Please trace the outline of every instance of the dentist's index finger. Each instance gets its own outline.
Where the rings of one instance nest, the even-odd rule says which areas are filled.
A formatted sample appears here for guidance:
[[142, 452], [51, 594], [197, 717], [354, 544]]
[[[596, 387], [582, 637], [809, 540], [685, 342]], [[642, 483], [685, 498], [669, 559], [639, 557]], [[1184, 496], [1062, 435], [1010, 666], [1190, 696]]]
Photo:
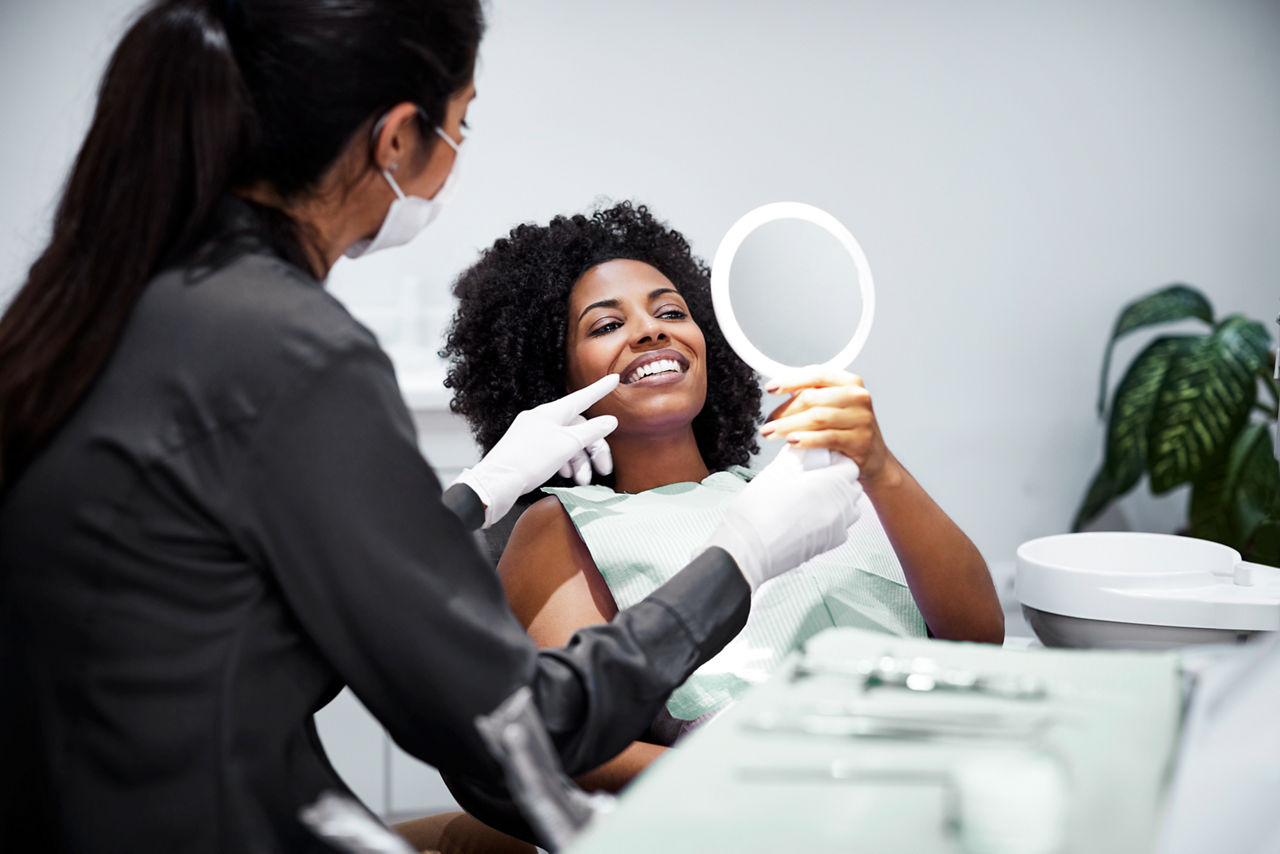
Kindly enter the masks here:
[[583, 388], [568, 394], [551, 403], [557, 412], [565, 417], [579, 414], [612, 392], [617, 386], [620, 380], [620, 374], [609, 374]]

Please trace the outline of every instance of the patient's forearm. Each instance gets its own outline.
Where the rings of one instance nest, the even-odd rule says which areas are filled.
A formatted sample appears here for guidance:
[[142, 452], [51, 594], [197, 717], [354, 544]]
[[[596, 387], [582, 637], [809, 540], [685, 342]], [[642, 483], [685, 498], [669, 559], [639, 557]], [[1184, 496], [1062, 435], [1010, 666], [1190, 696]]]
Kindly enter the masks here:
[[877, 481], [863, 484], [903, 568], [913, 595], [932, 634], [941, 638], [999, 643], [1003, 641], [1003, 613], [985, 561], [972, 542], [896, 459], [891, 457]]
[[665, 753], [669, 748], [659, 745], [638, 741], [634, 742], [611, 760], [575, 778], [579, 785], [588, 790], [604, 790], [616, 793], [626, 786], [630, 781], [650, 764]]

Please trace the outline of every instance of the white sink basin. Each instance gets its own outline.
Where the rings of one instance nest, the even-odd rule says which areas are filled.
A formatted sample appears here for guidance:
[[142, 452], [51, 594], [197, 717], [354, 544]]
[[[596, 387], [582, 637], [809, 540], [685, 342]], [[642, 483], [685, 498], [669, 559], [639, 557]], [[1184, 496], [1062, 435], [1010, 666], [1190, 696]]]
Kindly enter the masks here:
[[1015, 591], [1030, 625], [1046, 646], [1146, 649], [1242, 640], [1256, 633], [1280, 630], [1280, 569], [1243, 561], [1238, 551], [1217, 543], [1181, 536], [1128, 532], [1092, 532], [1044, 537], [1024, 543], [1016, 552]]

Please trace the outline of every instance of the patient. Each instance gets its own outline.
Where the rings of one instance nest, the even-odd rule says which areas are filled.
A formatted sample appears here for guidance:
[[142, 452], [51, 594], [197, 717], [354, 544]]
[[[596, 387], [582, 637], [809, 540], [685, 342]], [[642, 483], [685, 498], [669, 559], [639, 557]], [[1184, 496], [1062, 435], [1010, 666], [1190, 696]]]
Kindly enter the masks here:
[[519, 519], [497, 566], [511, 607], [540, 647], [563, 646], [580, 627], [607, 621], [675, 574], [719, 521], [727, 504], [752, 476], [746, 465], [761, 436], [802, 448], [828, 448], [848, 455], [861, 467], [861, 513], [846, 544], [759, 588], [744, 631], [675, 692], [647, 742], [636, 742], [612, 761], [578, 779], [586, 788], [620, 789], [691, 727], [719, 712], [816, 632], [834, 626], [857, 626], [897, 635], [1002, 642], [1003, 617], [987, 567], [975, 547], [886, 447], [863, 382], [849, 372], [812, 369], [772, 381], [767, 390], [789, 396], [757, 431], [760, 392], [756, 374], [731, 351], [714, 320], [707, 271], [680, 234], [656, 220], [645, 207], [625, 202], [587, 216], [557, 217], [547, 226], [520, 225], [494, 244], [454, 287], [460, 302], [443, 353], [452, 361], [446, 384], [455, 390], [451, 408], [466, 417], [478, 442], [487, 452], [518, 413], [616, 371], [623, 382], [586, 415], [615, 414], [620, 424], [608, 438], [614, 473], [582, 488], [557, 479]]

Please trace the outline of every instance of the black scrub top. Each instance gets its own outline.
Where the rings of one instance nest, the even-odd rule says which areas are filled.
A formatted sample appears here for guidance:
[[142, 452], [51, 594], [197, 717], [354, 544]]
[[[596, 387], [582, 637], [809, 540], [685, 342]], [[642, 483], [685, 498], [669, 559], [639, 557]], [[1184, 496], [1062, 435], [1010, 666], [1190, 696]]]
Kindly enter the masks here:
[[608, 625], [580, 631], [565, 649], [538, 651], [508, 608], [497, 576], [478, 551], [466, 524], [442, 504], [440, 484], [422, 456], [390, 363], [373, 336], [311, 277], [269, 249], [260, 213], [244, 201], [225, 201], [206, 246], [147, 285], [100, 377], [50, 442], [0, 499], [0, 769], [4, 782], [0, 850], [17, 850], [22, 836], [34, 851], [258, 852], [330, 850], [299, 825], [297, 811], [327, 789], [345, 790], [317, 740], [312, 715], [347, 684], [406, 751], [446, 772], [465, 799], [468, 779], [489, 792], [500, 776], [472, 724], [523, 685], [529, 685], [569, 774], [604, 762], [644, 730], [673, 688], [742, 627], [750, 591], [726, 554], [713, 549], [665, 587]]

